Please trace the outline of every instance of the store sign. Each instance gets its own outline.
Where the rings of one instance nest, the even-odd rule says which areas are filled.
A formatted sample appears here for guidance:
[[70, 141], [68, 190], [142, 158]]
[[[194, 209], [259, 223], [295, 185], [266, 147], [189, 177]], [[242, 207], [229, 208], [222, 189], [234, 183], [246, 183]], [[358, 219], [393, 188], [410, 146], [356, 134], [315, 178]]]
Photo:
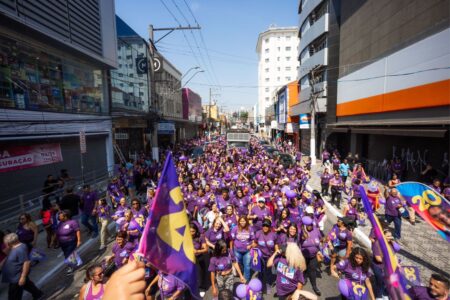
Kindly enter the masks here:
[[300, 129], [308, 129], [310, 128], [311, 120], [311, 115], [309, 114], [300, 114], [299, 117], [299, 125]]
[[115, 139], [118, 140], [128, 140], [129, 138], [128, 133], [115, 133]]
[[162, 123], [158, 123], [158, 125], [157, 130], [158, 134], [174, 134], [175, 132], [175, 125], [174, 123], [164, 122], [160, 122]]
[[148, 62], [146, 57], [138, 57], [140, 58], [136, 58], [136, 68], [137, 74], [147, 74], [148, 72]]
[[276, 120], [272, 120], [270, 126], [271, 124], [271, 129], [277, 129], [278, 127], [277, 121]]
[[286, 96], [286, 88], [285, 91], [279, 94], [278, 97], [278, 122], [281, 124], [285, 124], [286, 122], [287, 105]]
[[161, 72], [162, 70], [162, 59], [157, 57], [154, 57], [153, 60], [153, 64], [154, 72]]
[[86, 145], [86, 136], [84, 131], [81, 131], [79, 134], [80, 148], [80, 152], [83, 154], [87, 152]]
[[63, 161], [60, 144], [41, 144], [43, 145], [25, 146], [15, 146], [3, 148], [0, 148], [0, 173], [35, 167], [43, 165], [55, 163]]

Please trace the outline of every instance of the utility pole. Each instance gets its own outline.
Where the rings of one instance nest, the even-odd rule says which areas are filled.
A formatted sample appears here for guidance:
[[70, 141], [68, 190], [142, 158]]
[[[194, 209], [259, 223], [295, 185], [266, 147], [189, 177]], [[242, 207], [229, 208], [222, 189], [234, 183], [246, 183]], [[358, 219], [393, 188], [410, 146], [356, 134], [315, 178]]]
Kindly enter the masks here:
[[316, 110], [315, 112], [316, 103], [318, 95], [315, 90], [315, 68], [310, 71], [310, 77], [309, 81], [311, 88], [311, 123], [310, 128], [311, 126], [310, 137], [310, 151], [311, 165], [315, 165], [316, 163], [316, 145], [315, 120], [315, 116]]

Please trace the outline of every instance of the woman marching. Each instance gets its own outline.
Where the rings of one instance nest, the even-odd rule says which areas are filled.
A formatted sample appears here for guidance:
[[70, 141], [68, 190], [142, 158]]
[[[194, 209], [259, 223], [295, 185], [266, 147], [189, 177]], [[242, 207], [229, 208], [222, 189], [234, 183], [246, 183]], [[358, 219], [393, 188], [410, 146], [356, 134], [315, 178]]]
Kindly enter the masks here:
[[86, 271], [85, 284], [81, 287], [78, 300], [101, 300], [103, 296], [104, 292], [103, 276], [104, 274], [102, 266], [98, 264], [91, 265]]

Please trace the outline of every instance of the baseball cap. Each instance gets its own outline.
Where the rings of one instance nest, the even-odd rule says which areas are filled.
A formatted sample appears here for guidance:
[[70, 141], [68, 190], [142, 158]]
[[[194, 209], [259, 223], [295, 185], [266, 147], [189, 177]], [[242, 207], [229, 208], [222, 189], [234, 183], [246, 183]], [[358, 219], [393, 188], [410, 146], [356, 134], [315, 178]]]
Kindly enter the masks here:
[[272, 224], [270, 220], [266, 219], [265, 219], [262, 224], [263, 228], [265, 226], [271, 227]]

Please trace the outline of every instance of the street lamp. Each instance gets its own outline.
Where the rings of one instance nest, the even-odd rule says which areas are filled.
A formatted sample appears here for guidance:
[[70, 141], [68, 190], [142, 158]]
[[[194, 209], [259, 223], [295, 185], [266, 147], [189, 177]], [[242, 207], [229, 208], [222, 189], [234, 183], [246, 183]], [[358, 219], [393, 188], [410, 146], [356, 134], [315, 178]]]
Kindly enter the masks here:
[[203, 73], [206, 71], [202, 70], [198, 70], [200, 71], [195, 72], [186, 82], [182, 87], [182, 88], [186, 86], [193, 78], [194, 77], [199, 73]]
[[191, 71], [195, 69], [200, 69], [200, 67], [196, 66], [189, 69], [189, 70], [185, 72], [183, 76], [182, 75], [181, 80]]

